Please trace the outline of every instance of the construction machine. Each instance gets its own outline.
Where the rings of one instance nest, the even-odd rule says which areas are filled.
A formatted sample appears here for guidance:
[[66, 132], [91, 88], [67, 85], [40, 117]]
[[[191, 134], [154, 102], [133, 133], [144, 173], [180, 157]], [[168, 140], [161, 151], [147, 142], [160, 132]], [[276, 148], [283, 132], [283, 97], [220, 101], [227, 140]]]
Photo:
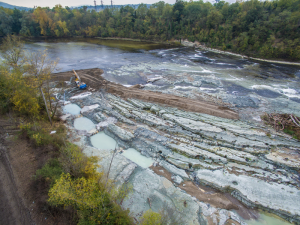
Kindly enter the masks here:
[[80, 89], [84, 89], [88, 86], [83, 82], [82, 83], [80, 78], [74, 69], [73, 70], [73, 71], [75, 75], [75, 82], [78, 88]]

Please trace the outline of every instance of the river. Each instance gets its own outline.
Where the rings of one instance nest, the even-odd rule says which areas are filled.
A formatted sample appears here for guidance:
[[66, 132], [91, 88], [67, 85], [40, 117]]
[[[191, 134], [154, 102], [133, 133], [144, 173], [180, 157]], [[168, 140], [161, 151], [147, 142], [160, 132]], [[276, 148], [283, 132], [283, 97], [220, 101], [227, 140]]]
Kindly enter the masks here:
[[[240, 111], [242, 118], [260, 121], [259, 115], [265, 112], [293, 113], [300, 116], [300, 66], [295, 66], [269, 63], [250, 60], [228, 55], [220, 54], [187, 47], [179, 47], [146, 42], [123, 41], [94, 39], [77, 39], [65, 39], [41, 41], [28, 41], [25, 46], [26, 50], [37, 51], [47, 49], [50, 59], [60, 59], [56, 72], [60, 72], [75, 69], [100, 68], [104, 70], [104, 78], [128, 86], [138, 84], [145, 84], [145, 89], [198, 99], [209, 99], [218, 103], [219, 99]], [[147, 83], [151, 78], [157, 81]]]

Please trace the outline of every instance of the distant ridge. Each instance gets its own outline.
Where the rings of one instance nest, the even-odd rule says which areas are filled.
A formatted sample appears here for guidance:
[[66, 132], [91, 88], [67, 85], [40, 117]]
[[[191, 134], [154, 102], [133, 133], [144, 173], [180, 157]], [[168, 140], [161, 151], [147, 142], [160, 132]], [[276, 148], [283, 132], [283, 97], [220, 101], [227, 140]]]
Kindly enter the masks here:
[[[122, 6], [124, 7], [129, 6], [135, 9], [137, 9], [138, 8], [140, 4], [128, 4], [124, 5], [112, 5], [114, 6], [108, 5], [103, 5], [103, 9], [101, 5], [97, 5], [97, 11], [100, 11], [106, 8], [112, 8], [110, 7], [117, 8], [121, 8]], [[80, 5], [82, 6], [69, 7], [72, 9], [79, 9], [84, 7], [85, 6], [87, 7], [87, 10], [91, 10], [95, 9], [95, 6], [94, 5]], [[151, 4], [144, 4], [149, 8], [150, 8]]]
[[0, 2], [0, 7], [12, 9], [16, 8], [16, 9], [28, 11], [29, 10], [33, 8], [31, 8], [18, 6], [7, 4], [9, 3]]

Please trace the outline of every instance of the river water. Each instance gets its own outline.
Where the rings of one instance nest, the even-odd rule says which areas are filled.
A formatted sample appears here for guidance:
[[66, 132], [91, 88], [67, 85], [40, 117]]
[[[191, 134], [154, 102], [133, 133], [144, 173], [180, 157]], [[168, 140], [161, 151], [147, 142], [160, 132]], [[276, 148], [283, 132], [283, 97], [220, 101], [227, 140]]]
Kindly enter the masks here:
[[[142, 42], [105, 40], [95, 39], [58, 39], [45, 41], [28, 41], [25, 46], [28, 50], [35, 51], [47, 49], [50, 59], [60, 59], [56, 72], [66, 71], [74, 69], [100, 68], [104, 70], [104, 78], [128, 86], [139, 84], [145, 85], [145, 89], [198, 99], [206, 99], [218, 103], [219, 99], [238, 109], [245, 118], [253, 120], [260, 120], [259, 116], [264, 112], [294, 113], [300, 117], [300, 67], [288, 65], [260, 62], [227, 55], [214, 53], [198, 49]], [[155, 82], [146, 82], [154, 78]]]

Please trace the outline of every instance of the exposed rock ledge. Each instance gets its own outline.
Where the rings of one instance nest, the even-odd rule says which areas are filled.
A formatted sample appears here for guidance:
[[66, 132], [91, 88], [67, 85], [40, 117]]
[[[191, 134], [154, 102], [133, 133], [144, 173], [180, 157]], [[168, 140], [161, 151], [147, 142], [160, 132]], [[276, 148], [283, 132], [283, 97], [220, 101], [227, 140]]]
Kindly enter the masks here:
[[[104, 121], [112, 117], [118, 119], [117, 123], [106, 126], [104, 132], [115, 138], [122, 149], [135, 148], [144, 156], [151, 157], [154, 161], [152, 168], [160, 169], [144, 169], [127, 159], [121, 154], [117, 154], [112, 164], [110, 178], [116, 181], [118, 185], [129, 182], [133, 187], [133, 192], [123, 201], [122, 206], [129, 209], [134, 217], [138, 218], [151, 207], [155, 212], [166, 208], [175, 213], [184, 224], [202, 224], [212, 220], [216, 224], [223, 224], [233, 220], [237, 224], [245, 224], [241, 217], [249, 218], [252, 214], [251, 208], [261, 208], [274, 213], [292, 222], [300, 223], [300, 184], [299, 179], [300, 143], [280, 135], [274, 131], [269, 131], [264, 127], [235, 120], [222, 118], [195, 112], [188, 112], [173, 108], [134, 99], [124, 100], [115, 95], [96, 92], [82, 99], [74, 99], [70, 101], [83, 107], [97, 104], [100, 106], [91, 111], [84, 112], [85, 116], [96, 122]], [[88, 137], [80, 135], [72, 127], [74, 117], [69, 117], [65, 119], [70, 126], [70, 141], [84, 147], [84, 152], [88, 155], [98, 155], [103, 159], [99, 163], [104, 169], [108, 168], [112, 155], [112, 151], [104, 151], [89, 146]], [[196, 185], [205, 185], [218, 189], [221, 193], [211, 189], [207, 192], [205, 186], [201, 187]], [[190, 185], [195, 187], [193, 192], [186, 189]], [[240, 202], [227, 195], [221, 192], [228, 192]], [[234, 209], [239, 215], [230, 211]]]

